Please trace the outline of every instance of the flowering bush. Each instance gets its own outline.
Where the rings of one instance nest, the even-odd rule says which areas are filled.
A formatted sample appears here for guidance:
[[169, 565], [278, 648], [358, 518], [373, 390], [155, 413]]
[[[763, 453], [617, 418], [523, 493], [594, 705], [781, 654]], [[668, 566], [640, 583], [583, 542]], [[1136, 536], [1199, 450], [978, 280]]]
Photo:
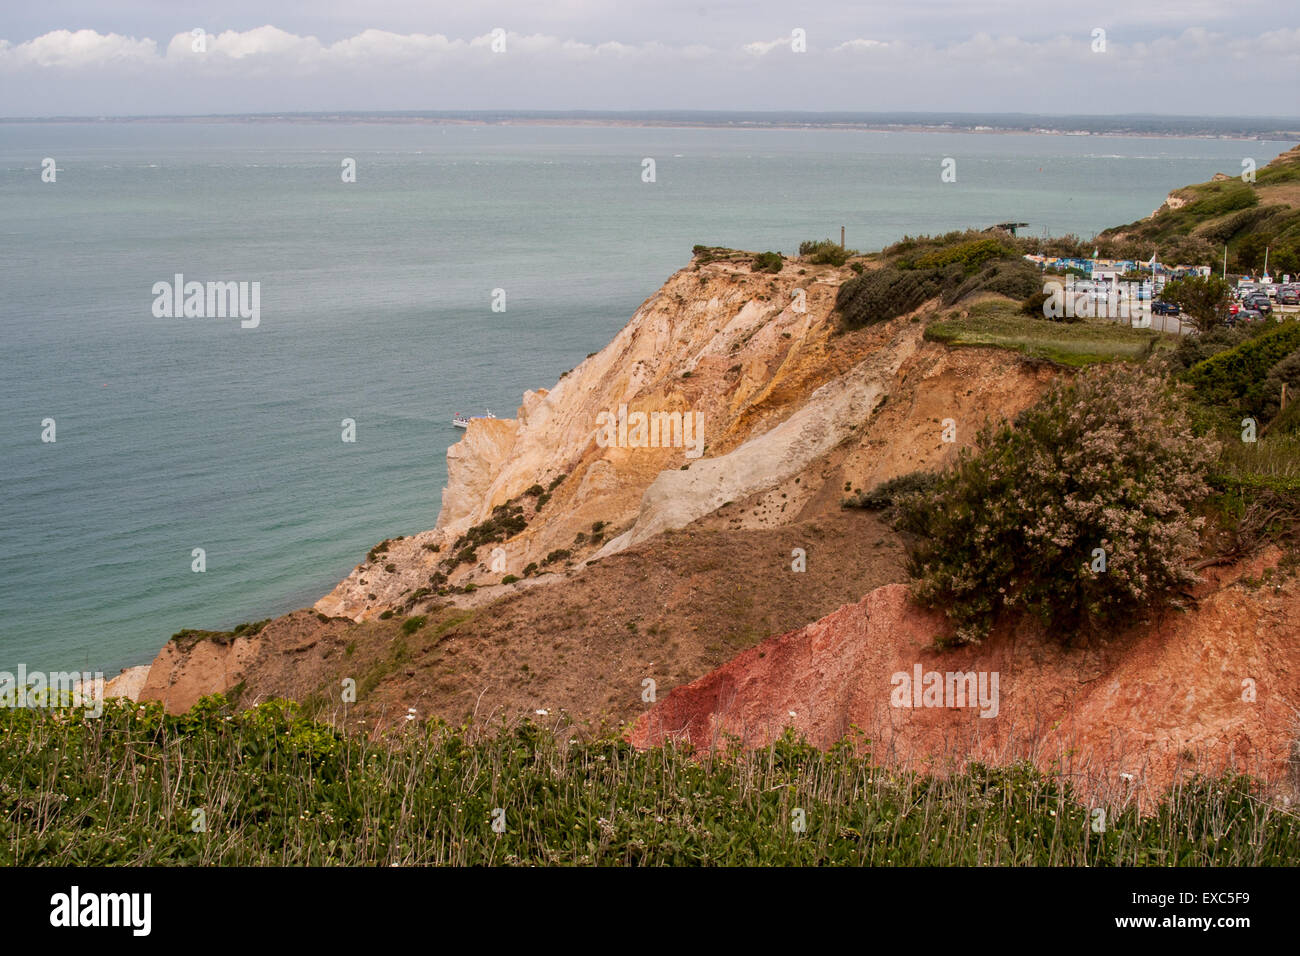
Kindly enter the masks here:
[[1189, 506], [1208, 492], [1204, 474], [1219, 450], [1213, 441], [1196, 437], [1183, 408], [1183, 397], [1160, 376], [1142, 367], [1117, 364], [1092, 368], [1071, 382], [1059, 382], [1013, 422], [987, 426], [978, 435], [975, 452], [966, 448], [935, 490], [914, 493], [900, 501], [900, 527], [922, 536], [910, 559], [917, 599], [945, 610], [956, 627], [956, 643], [976, 643], [986, 636], [1002, 608], [1019, 608], [1034, 614], [1063, 640], [1082, 627], [1093, 629], [1113, 624], [1195, 579], [1186, 562], [1197, 551], [1200, 520], [1189, 513]]

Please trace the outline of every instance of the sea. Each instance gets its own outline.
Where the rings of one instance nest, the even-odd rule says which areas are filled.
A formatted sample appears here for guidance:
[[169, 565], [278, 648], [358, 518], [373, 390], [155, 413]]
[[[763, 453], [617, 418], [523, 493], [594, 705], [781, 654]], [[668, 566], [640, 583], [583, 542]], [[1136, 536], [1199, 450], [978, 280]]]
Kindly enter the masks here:
[[[0, 670], [116, 670], [149, 661], [182, 628], [223, 629], [311, 605], [383, 539], [435, 526], [456, 413], [513, 416], [525, 389], [545, 388], [609, 340], [700, 244], [795, 253], [801, 240], [833, 238], [865, 252], [912, 235], [1017, 221], [1032, 235], [1093, 234], [1151, 213], [1173, 188], [1270, 160], [1292, 143], [1122, 136], [723, 128], [281, 122], [0, 123]], [[159, 316], [155, 286], [183, 280], [259, 283], [259, 324], [247, 328], [238, 316]]]

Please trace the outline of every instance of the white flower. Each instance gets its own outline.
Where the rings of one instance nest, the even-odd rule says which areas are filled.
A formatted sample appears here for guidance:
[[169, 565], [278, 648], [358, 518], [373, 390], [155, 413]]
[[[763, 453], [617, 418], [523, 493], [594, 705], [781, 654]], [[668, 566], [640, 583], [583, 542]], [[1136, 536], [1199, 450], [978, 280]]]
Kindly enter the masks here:
[[541, 716], [545, 716], [549, 715], [549, 709], [537, 709], [534, 714]]

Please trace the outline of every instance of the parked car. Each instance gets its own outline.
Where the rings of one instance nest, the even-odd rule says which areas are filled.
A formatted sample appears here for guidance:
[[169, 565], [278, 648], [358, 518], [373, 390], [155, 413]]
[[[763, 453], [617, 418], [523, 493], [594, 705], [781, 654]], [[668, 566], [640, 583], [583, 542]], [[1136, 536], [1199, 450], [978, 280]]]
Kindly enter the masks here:
[[1279, 305], [1300, 305], [1300, 291], [1292, 290], [1283, 290], [1278, 292], [1277, 301]]
[[1230, 315], [1226, 320], [1226, 324], [1231, 325], [1263, 321], [1264, 315], [1261, 311], [1251, 308], [1241, 308], [1235, 313]]
[[1265, 314], [1271, 314], [1272, 310], [1272, 305], [1267, 296], [1262, 294], [1248, 298], [1243, 305], [1247, 308], [1257, 310]]
[[1176, 316], [1180, 314], [1180, 307], [1174, 304], [1166, 302], [1162, 300], [1158, 300], [1152, 303], [1151, 309], [1154, 315], [1171, 315]]

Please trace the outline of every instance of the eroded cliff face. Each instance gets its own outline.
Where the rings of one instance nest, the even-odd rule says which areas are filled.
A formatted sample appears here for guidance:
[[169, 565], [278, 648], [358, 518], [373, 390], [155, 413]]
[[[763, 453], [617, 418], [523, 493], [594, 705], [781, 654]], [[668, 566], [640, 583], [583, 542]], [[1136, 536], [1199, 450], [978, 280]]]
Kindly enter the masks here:
[[[780, 274], [753, 273], [744, 260], [716, 262], [681, 270], [644, 303], [610, 344], [565, 375], [552, 389], [527, 392], [514, 420], [473, 420], [463, 439], [448, 450], [448, 484], [436, 528], [395, 542], [361, 565], [315, 606], [319, 612], [360, 621], [405, 604], [415, 592], [476, 585], [475, 594], [452, 593], [449, 600], [472, 607], [512, 589], [554, 582], [558, 577], [712, 513], [726, 503], [763, 498], [754, 516], [770, 523], [793, 520], [819, 483], [802, 478], [830, 454], [849, 454], [848, 484], [862, 489], [909, 470], [940, 465], [991, 415], [1013, 414], [1039, 394], [1053, 374], [995, 350], [956, 350], [922, 341], [923, 324], [909, 316], [847, 335], [839, 335], [833, 311], [836, 292], [853, 272], [788, 260]], [[670, 447], [637, 447], [632, 428], [625, 444], [602, 428], [602, 415], [617, 419], [624, 408], [630, 421], [639, 413], [683, 416], [696, 430], [685, 434], [672, 430]], [[523, 509], [525, 529], [479, 549], [472, 560], [451, 564], [466, 534], [506, 505]], [[958, 421], [961, 435], [956, 445], [940, 441], [942, 419]], [[503, 586], [505, 576], [522, 577], [534, 562], [547, 574]], [[528, 488], [551, 488], [541, 508]]]
[[[835, 291], [851, 272], [790, 262], [779, 275], [752, 274], [743, 263], [717, 262], [675, 274], [610, 343], [546, 391], [527, 392], [514, 420], [476, 420], [448, 454], [449, 478], [437, 527], [383, 545], [312, 610], [286, 615], [247, 638], [171, 642], [155, 660], [139, 696], [182, 712], [205, 694], [227, 692], [246, 705], [273, 695], [336, 702], [343, 682], [353, 679], [359, 697], [331, 718], [369, 734], [402, 724], [410, 712], [456, 721], [553, 716], [569, 724], [610, 728], [635, 719], [631, 739], [640, 747], [681, 735], [706, 748], [731, 734], [750, 746], [767, 743], [788, 727], [825, 747], [858, 727], [880, 761], [940, 771], [972, 760], [1032, 760], [1045, 770], [1065, 772], [1091, 797], [1118, 803], [1155, 792], [1188, 772], [1237, 768], [1285, 784], [1294, 770], [1295, 703], [1300, 700], [1300, 582], [1248, 587], [1263, 566], [1243, 566], [1212, 576], [1196, 609], [1139, 622], [1102, 644], [1067, 646], [1027, 625], [997, 632], [984, 645], [942, 653], [933, 648], [944, 619], [909, 603], [901, 540], [877, 515], [840, 506], [845, 495], [907, 472], [941, 468], [990, 418], [1011, 417], [1035, 401], [1057, 372], [1004, 350], [949, 347], [923, 340], [925, 312], [840, 335], [832, 313]], [[597, 442], [601, 412], [617, 415], [620, 404], [632, 411], [698, 413], [704, 424], [700, 458], [684, 447], [617, 447]], [[894, 707], [894, 676], [921, 672], [999, 674], [996, 715], [971, 707]], [[520, 521], [499, 542], [508, 563], [493, 569], [489, 546], [472, 560], [447, 565], [463, 537], [506, 504]], [[647, 712], [641, 696], [644, 679], [656, 680], [660, 701]], [[407, 633], [401, 626], [406, 615], [428, 615], [428, 625]], [[791, 572], [793, 548], [807, 551], [807, 570]], [[515, 583], [500, 583], [534, 561], [540, 569]], [[943, 441], [944, 420], [952, 419], [957, 441]]]
[[[1081, 795], [1112, 804], [1156, 796], [1181, 777], [1235, 770], [1271, 781], [1294, 800], [1300, 759], [1295, 702], [1300, 700], [1300, 582], [1295, 577], [1260, 586], [1261, 572], [1279, 560], [1276, 550], [1213, 575], [1200, 589], [1200, 604], [1190, 612], [1164, 611], [1091, 645], [1064, 644], [1029, 621], [1001, 628], [980, 646], [938, 652], [933, 638], [951, 632], [941, 614], [912, 605], [904, 584], [889, 584], [805, 627], [768, 639], [691, 684], [676, 689], [639, 719], [629, 737], [639, 747], [684, 738], [700, 748], [728, 745], [727, 735], [747, 746], [765, 746], [788, 728], [825, 748], [856, 730], [870, 741], [870, 751], [881, 762], [928, 772], [958, 770], [972, 760], [999, 764], [1028, 759], [1045, 771], [1065, 774]], [[976, 692], [997, 690], [977, 700], [959, 697], [949, 689], [948, 674], [977, 674]], [[917, 673], [943, 675], [943, 694], [930, 698], [912, 689]]]

